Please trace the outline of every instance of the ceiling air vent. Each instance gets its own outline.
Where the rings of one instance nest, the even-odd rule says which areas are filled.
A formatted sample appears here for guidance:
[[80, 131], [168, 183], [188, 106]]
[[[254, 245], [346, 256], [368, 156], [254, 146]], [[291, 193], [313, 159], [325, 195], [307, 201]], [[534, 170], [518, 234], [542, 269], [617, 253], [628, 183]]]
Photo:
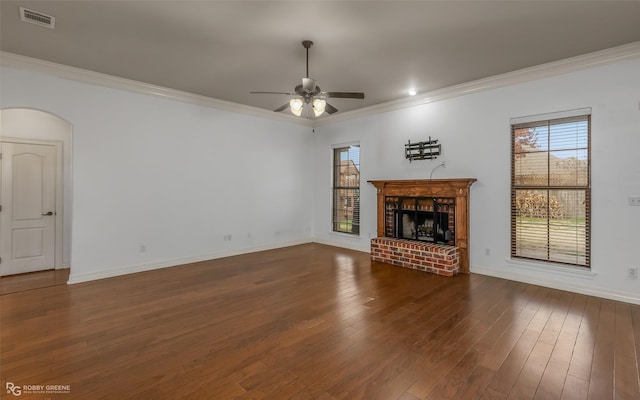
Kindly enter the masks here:
[[55, 18], [51, 16], [32, 10], [20, 7], [20, 16], [22, 21], [53, 29], [55, 28]]

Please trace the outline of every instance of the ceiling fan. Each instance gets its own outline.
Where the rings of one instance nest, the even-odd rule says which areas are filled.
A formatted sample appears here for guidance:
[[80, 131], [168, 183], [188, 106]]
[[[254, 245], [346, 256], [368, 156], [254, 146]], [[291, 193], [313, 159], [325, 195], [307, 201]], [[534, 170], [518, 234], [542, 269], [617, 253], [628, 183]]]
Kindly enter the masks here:
[[325, 101], [328, 98], [341, 98], [364, 99], [364, 93], [358, 92], [323, 92], [314, 79], [309, 78], [309, 49], [314, 43], [309, 40], [305, 40], [301, 42], [306, 51], [306, 77], [302, 78], [302, 84], [295, 87], [293, 93], [287, 92], [272, 92], [252, 91], [251, 94], [281, 94], [294, 96], [289, 102], [274, 110], [277, 113], [289, 108], [294, 115], [301, 116], [305, 105], [311, 105], [314, 117], [318, 117], [324, 113], [332, 114], [338, 111], [335, 107]]

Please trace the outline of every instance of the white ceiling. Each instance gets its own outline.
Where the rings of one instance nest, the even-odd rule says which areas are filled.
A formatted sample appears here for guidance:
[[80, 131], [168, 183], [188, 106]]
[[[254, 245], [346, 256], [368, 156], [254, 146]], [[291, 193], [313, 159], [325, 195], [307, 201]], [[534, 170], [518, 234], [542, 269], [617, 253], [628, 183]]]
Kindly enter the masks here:
[[[365, 91], [365, 100], [331, 99], [330, 103], [343, 112], [403, 98], [411, 86], [421, 93], [629, 43], [640, 41], [640, 1], [246, 1], [15, 1], [1, 0], [0, 50], [241, 104], [272, 110], [288, 102], [287, 95], [249, 95], [250, 91], [292, 91], [305, 74], [305, 50], [300, 43], [306, 38], [315, 42], [310, 51], [310, 74], [325, 91]], [[56, 29], [52, 30], [20, 21], [19, 6], [51, 15], [56, 19]]]

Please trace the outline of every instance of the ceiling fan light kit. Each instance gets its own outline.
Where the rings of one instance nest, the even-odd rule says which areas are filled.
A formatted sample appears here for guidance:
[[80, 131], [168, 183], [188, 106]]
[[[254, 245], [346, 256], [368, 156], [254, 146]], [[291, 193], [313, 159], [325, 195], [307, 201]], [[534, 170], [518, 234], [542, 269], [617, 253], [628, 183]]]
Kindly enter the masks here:
[[326, 108], [326, 100], [318, 98], [314, 98], [312, 104], [315, 116], [318, 117], [324, 113]]
[[300, 98], [294, 98], [290, 100], [290, 109], [293, 114], [297, 116], [301, 116], [303, 108], [303, 100]]
[[[314, 43], [309, 40], [305, 40], [301, 43], [306, 50], [306, 77], [302, 78], [302, 84], [295, 87], [293, 93], [283, 92], [249, 92], [253, 94], [282, 94], [295, 97], [290, 99], [289, 103], [277, 108], [274, 112], [280, 112], [289, 109], [295, 116], [302, 116], [305, 108], [305, 104], [309, 104], [313, 112], [313, 117], [319, 117], [325, 113], [332, 114], [339, 111], [325, 100], [328, 98], [341, 98], [364, 99], [364, 93], [358, 92], [323, 92], [314, 79], [309, 78], [309, 49]], [[306, 118], [310, 117], [310, 112], [304, 114]]]

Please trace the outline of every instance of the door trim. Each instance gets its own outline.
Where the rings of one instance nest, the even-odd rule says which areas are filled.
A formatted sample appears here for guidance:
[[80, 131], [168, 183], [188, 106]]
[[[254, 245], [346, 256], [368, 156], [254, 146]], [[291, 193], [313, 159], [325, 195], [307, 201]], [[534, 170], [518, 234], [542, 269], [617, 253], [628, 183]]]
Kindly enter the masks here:
[[62, 156], [63, 142], [56, 140], [45, 140], [29, 139], [6, 137], [2, 137], [0, 142], [4, 143], [25, 144], [46, 145], [54, 147], [55, 161], [56, 168], [55, 175], [55, 200], [56, 204], [55, 209], [55, 244], [54, 269], [70, 268], [67, 266], [63, 265], [63, 225], [64, 221], [63, 216], [64, 211], [63, 202], [63, 158]]

